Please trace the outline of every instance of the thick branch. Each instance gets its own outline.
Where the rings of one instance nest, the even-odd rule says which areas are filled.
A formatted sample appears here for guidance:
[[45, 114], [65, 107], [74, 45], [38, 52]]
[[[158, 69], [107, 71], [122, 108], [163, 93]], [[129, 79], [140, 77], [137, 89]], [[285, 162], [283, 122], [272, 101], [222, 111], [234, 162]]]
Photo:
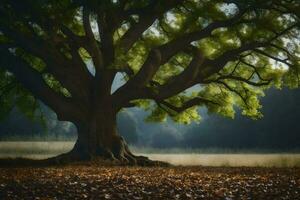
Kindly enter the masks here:
[[40, 73], [29, 66], [26, 62], [15, 56], [14, 56], [7, 51], [0, 49], [1, 55], [0, 66], [14, 74], [17, 80], [37, 98], [39, 99], [51, 108], [56, 112], [60, 120], [77, 120], [76, 116], [81, 116], [76, 114], [81, 112], [79, 107], [75, 106], [71, 99], [67, 98], [51, 89], [45, 82]]
[[239, 21], [246, 11], [247, 10], [242, 10], [244, 11], [241, 11], [233, 17], [227, 20], [221, 21], [217, 21], [213, 22], [204, 28], [199, 31], [192, 32], [184, 35], [173, 40], [160, 47], [160, 49], [162, 53], [162, 64], [166, 63], [173, 56], [183, 49], [185, 49], [191, 42], [203, 39], [211, 35], [212, 31], [218, 28], [227, 27], [231, 26]]
[[154, 98], [162, 99], [165, 99], [170, 97], [181, 92], [194, 85], [201, 70], [201, 67], [204, 61], [204, 57], [200, 50], [194, 47], [192, 47], [194, 56], [192, 60], [189, 65], [185, 68], [185, 70], [178, 75], [174, 77], [169, 81], [165, 84], [157, 88], [158, 91]]
[[88, 51], [92, 50], [89, 48], [88, 41], [86, 37], [77, 35], [71, 30], [67, 27], [64, 25], [63, 24], [60, 28], [64, 35], [65, 35], [74, 43], [75, 43], [78, 48], [81, 47], [85, 48]]
[[206, 67], [201, 73], [199, 79], [200, 82], [204, 80], [213, 74], [218, 72], [219, 71], [230, 61], [240, 58], [240, 54], [246, 51], [255, 51], [278, 61], [286, 64], [290, 66], [292, 65], [285, 60], [279, 59], [266, 53], [258, 48], [263, 47], [269, 46], [272, 44], [271, 42], [279, 38], [290, 31], [297, 26], [298, 23], [296, 23], [279, 32], [275, 34], [275, 36], [264, 42], [251, 42], [247, 44], [242, 45], [242, 46], [236, 49], [230, 50], [226, 52], [214, 60], [206, 60], [203, 65], [207, 66]]
[[103, 60], [102, 53], [100, 49], [92, 31], [91, 25], [90, 22], [90, 13], [89, 9], [85, 7], [84, 9], [83, 7], [83, 23], [87, 39], [88, 39], [90, 46], [91, 47], [87, 49], [91, 55], [93, 60], [96, 71], [96, 75], [102, 68], [103, 70], [104, 65]]
[[[143, 84], [149, 83], [153, 83], [155, 81], [151, 81], [159, 66], [157, 64], [155, 68], [148, 67], [150, 66], [144, 65], [143, 67], [135, 77], [129, 80], [127, 84], [120, 88], [114, 95], [117, 102], [116, 104], [121, 107], [126, 104], [131, 100], [135, 98], [145, 98], [154, 99], [158, 101], [168, 98], [194, 85], [200, 72], [201, 66], [204, 60], [203, 54], [200, 51], [200, 50], [192, 46], [191, 47], [194, 56], [192, 60], [182, 73], [174, 77], [165, 84], [161, 85], [156, 84], [157, 88], [153, 90], [147, 87], [143, 87]], [[139, 85], [135, 85], [135, 83], [140, 83]], [[134, 79], [139, 77], [139, 80]], [[131, 88], [128, 87], [131, 86]], [[123, 97], [124, 98], [118, 98]]]
[[[37, 35], [30, 35], [22, 33], [17, 30], [12, 29], [1, 24], [0, 30], [11, 39], [12, 39], [15, 44], [15, 46], [20, 47], [35, 56], [43, 60], [47, 65], [47, 69], [50, 73], [54, 75], [57, 80], [75, 96], [81, 97], [84, 93], [82, 88], [89, 84], [89, 78], [86, 73], [81, 73], [82, 69], [74, 67], [71, 67], [75, 64], [70, 60], [66, 59], [52, 44], [40, 39]], [[79, 78], [80, 76], [81, 81], [79, 82], [74, 80], [73, 78]], [[65, 75], [68, 74], [68, 76]]]
[[[22, 13], [16, 13], [12, 16], [7, 10], [3, 9], [0, 12], [7, 20], [1, 22], [1, 29], [7, 37], [14, 41], [16, 47], [21, 48], [34, 56], [38, 57], [46, 63], [48, 72], [54, 75], [57, 80], [75, 96], [83, 100], [87, 95], [86, 91], [82, 88], [88, 87], [91, 81], [91, 75], [87, 70], [86, 66], [78, 56], [78, 45], [74, 42], [75, 34], [64, 26], [62, 21], [51, 17], [40, 15], [42, 14], [40, 9], [30, 9], [30, 14], [24, 17]], [[27, 9], [31, 7], [34, 3], [24, 2], [19, 2], [18, 5]], [[80, 41], [80, 45], [86, 44], [83, 37], [76, 37], [76, 41]], [[63, 37], [59, 29], [64, 33], [67, 37]], [[70, 34], [65, 34], [64, 27], [68, 32]], [[67, 55], [70, 53], [73, 54], [71, 58]], [[25, 26], [26, 29], [16, 27]], [[16, 6], [16, 3], [11, 6]], [[30, 32], [26, 31], [27, 28]]]
[[[147, 88], [143, 91], [139, 93], [140, 97], [144, 98], [157, 99], [165, 99], [175, 95], [192, 86], [198, 83], [205, 83], [204, 79], [217, 72], [225, 66], [228, 61], [238, 58], [241, 53], [250, 50], [266, 45], [265, 43], [252, 42], [244, 45], [239, 48], [231, 50], [226, 52], [221, 56], [214, 60], [205, 60], [199, 51], [198, 57], [196, 54], [193, 60], [185, 71], [178, 76], [181, 77], [175, 80], [172, 84], [168, 84], [158, 87], [158, 92], [153, 93]], [[249, 80], [245, 79], [246, 82], [253, 85], [260, 85]], [[187, 69], [193, 69], [189, 72], [193, 72], [192, 74], [187, 72]], [[234, 78], [241, 80], [243, 78], [236, 77], [229, 77]], [[223, 84], [219, 79], [215, 82], [219, 82]], [[200, 68], [200, 66], [204, 66], [204, 68]], [[263, 83], [264, 86], [268, 83]], [[197, 74], [194, 70], [197, 70]], [[196, 63], [199, 65], [194, 65]]]
[[161, 60], [160, 52], [157, 50], [153, 50], [148, 54], [150, 54], [138, 73], [130, 79], [129, 80], [126, 84], [119, 88], [113, 95], [113, 99], [114, 103], [118, 109], [121, 108], [133, 99], [138, 97], [140, 95], [140, 91], [150, 82], [157, 71], [160, 65], [160, 58]]
[[131, 28], [125, 33], [120, 42], [119, 45], [123, 50], [125, 52], [127, 52], [140, 37], [145, 30], [153, 24], [156, 19], [156, 17], [152, 15], [148, 16], [142, 16], [139, 22], [131, 26]]
[[157, 71], [160, 65], [161, 55], [159, 50], [158, 50], [155, 49], [150, 52], [148, 57], [144, 64], [142, 66], [138, 73], [123, 86], [125, 87], [121, 87], [118, 92], [120, 92], [120, 93], [128, 88], [135, 89], [139, 88], [143, 88], [153, 77]]
[[[125, 104], [132, 99], [137, 98], [150, 98], [148, 97], [154, 98], [153, 93], [148, 94], [150, 90], [148, 88], [144, 88], [144, 90], [139, 91], [135, 89], [135, 92], [132, 86], [138, 86], [138, 88], [143, 88], [152, 78], [158, 69], [160, 65], [165, 64], [169, 59], [180, 51], [184, 50], [189, 46], [192, 41], [199, 40], [209, 36], [213, 30], [222, 27], [230, 26], [239, 20], [243, 15], [246, 11], [240, 11], [237, 15], [230, 19], [223, 21], [218, 21], [212, 23], [202, 30], [186, 34], [159, 47], [154, 51], [153, 49], [150, 53], [146, 61], [136, 76], [129, 80], [125, 85], [120, 88], [115, 92], [114, 96], [117, 102], [123, 101], [124, 105]], [[159, 52], [159, 62], [154, 67], [152, 59], [153, 52]], [[183, 90], [187, 88], [192, 84], [188, 85], [186, 83], [184, 87], [179, 88]], [[168, 92], [168, 95], [162, 95], [164, 96], [169, 97], [176, 94]], [[166, 89], [163, 89], [160, 94], [165, 93]], [[179, 89], [174, 89], [174, 91], [179, 92]], [[154, 62], [158, 61], [156, 58]]]
[[267, 45], [267, 43], [251, 42], [252, 43], [245, 44], [240, 47], [236, 49], [230, 50], [224, 53], [220, 56], [213, 60], [206, 60], [203, 65], [205, 66], [205, 67], [200, 74], [199, 78], [199, 82], [201, 82], [215, 73], [219, 72], [229, 61], [235, 60], [239, 58], [241, 53], [252, 50], [259, 47], [263, 47]]
[[61, 27], [62, 32], [68, 37], [66, 39], [68, 44], [70, 47], [70, 51], [72, 56], [73, 66], [78, 66], [77, 69], [81, 74], [85, 75], [86, 78], [89, 86], [90, 82], [91, 83], [93, 78], [86, 65], [79, 53], [79, 49], [82, 47], [86, 49], [88, 49], [86, 39], [85, 37], [79, 36], [73, 33], [68, 27], [64, 26]]
[[105, 64], [105, 66], [109, 66], [109, 64], [113, 62], [114, 56], [113, 34], [114, 29], [110, 26], [109, 25], [110, 16], [106, 15], [108, 14], [104, 12], [100, 13], [98, 13], [97, 19], [97, 23], [100, 37], [101, 41], [101, 49], [103, 53], [103, 61]]
[[138, 14], [139, 16], [139, 21], [136, 23], [131, 25], [131, 27], [124, 35], [121, 39], [120, 43], [119, 44], [121, 48], [122, 48], [124, 52], [127, 52], [133, 45], [142, 35], [155, 21], [156, 20], [163, 16], [164, 13], [168, 10], [175, 7], [183, 2], [183, 0], [169, 0], [162, 3], [164, 4], [163, 8], [165, 9], [161, 9], [161, 6], [159, 6], [159, 1], [154, 1], [151, 3], [145, 8], [134, 13], [131, 9], [128, 13], [129, 15], [134, 14]]

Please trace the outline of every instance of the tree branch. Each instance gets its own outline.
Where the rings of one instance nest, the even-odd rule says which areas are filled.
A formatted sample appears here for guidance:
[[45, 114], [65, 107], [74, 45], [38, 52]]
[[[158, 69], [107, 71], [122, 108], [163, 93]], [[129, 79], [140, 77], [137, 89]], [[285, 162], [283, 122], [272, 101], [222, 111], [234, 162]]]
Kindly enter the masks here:
[[101, 49], [103, 53], [103, 61], [105, 66], [109, 66], [109, 64], [113, 62], [114, 58], [114, 52], [113, 37], [113, 33], [114, 29], [113, 28], [109, 26], [109, 21], [112, 16], [108, 16], [104, 11], [100, 12], [102, 13], [98, 12], [97, 17], [97, 23], [100, 37], [101, 41]]
[[189, 100], [185, 102], [180, 106], [175, 106], [170, 103], [166, 101], [155, 101], [159, 104], [162, 104], [169, 108], [170, 109], [178, 113], [180, 113], [186, 110], [187, 109], [191, 108], [191, 107], [203, 104], [213, 104], [218, 105], [218, 103], [211, 100], [206, 99], [201, 97], [196, 97], [194, 98]]
[[206, 66], [199, 75], [199, 77], [198, 79], [200, 83], [213, 74], [216, 73], [222, 69], [228, 62], [236, 59], [240, 57], [240, 54], [246, 51], [249, 51], [259, 47], [263, 47], [267, 45], [267, 43], [261, 42], [263, 43], [255, 42], [250, 42], [252, 43], [245, 44], [240, 47], [239, 48], [230, 50], [224, 53], [220, 56], [213, 60], [205, 60], [204, 64], [202, 65]]
[[[89, 84], [89, 78], [86, 73], [80, 73], [81, 68], [72, 67], [74, 64], [72, 60], [67, 59], [60, 53], [58, 49], [55, 48], [53, 43], [48, 43], [35, 35], [30, 35], [18, 32], [18, 31], [5, 26], [2, 23], [0, 26], [0, 30], [6, 34], [9, 38], [13, 40], [14, 45], [23, 49], [35, 56], [41, 59], [46, 63], [48, 71], [55, 76], [56, 79], [75, 96], [82, 97], [83, 94], [81, 88], [82, 88]], [[78, 79], [79, 76], [82, 81], [78, 82], [73, 79], [74, 78]], [[66, 74], [72, 75], [74, 76], [65, 76]]]
[[90, 22], [90, 12], [88, 8], [84, 7], [82, 13], [83, 11], [83, 22], [84, 28], [86, 35], [88, 42], [89, 40], [90, 48], [87, 49], [91, 55], [93, 60], [96, 71], [96, 77], [99, 72], [99, 71], [104, 68], [103, 58], [102, 53], [98, 45], [97, 41], [94, 37], [94, 34], [93, 34]]
[[270, 46], [274, 48], [282, 51], [286, 53], [287, 56], [291, 58], [292, 57], [293, 57], [295, 56], [290, 53], [292, 52], [290, 52], [286, 49], [277, 45], [273, 44], [270, 44]]
[[254, 51], [260, 54], [270, 58], [274, 60], [282, 63], [290, 67], [294, 66], [292, 64], [287, 62], [287, 59], [281, 59], [272, 55], [269, 54], [259, 49], [254, 49]]
[[245, 60], [240, 60], [241, 62], [242, 63], [252, 68], [252, 70], [253, 68], [255, 72], [260, 80], [265, 81], [270, 81], [272, 80], [268, 80], [263, 78], [262, 77], [255, 66], [251, 64], [244, 61]]
[[138, 73], [132, 78], [124, 85], [118, 89], [115, 93], [115, 96], [119, 96], [124, 94], [129, 90], [133, 90], [143, 88], [153, 77], [158, 69], [160, 65], [160, 61], [161, 57], [160, 52], [157, 50], [155, 49], [150, 52], [148, 57], [144, 64], [142, 66]]
[[[171, 41], [166, 44], [156, 48], [156, 49], [151, 51], [146, 61], [140, 70], [137, 75], [132, 78], [124, 85], [117, 90], [114, 94], [114, 98], [118, 102], [122, 101], [121, 105], [122, 104], [127, 102], [134, 98], [139, 98], [138, 94], [142, 96], [142, 98], [150, 97], [153, 98], [153, 91], [148, 94], [150, 90], [146, 87], [144, 87], [152, 78], [155, 74], [159, 67], [164, 64], [173, 56], [179, 52], [185, 49], [189, 46], [192, 41], [199, 40], [210, 35], [212, 31], [217, 28], [229, 26], [235, 23], [242, 17], [246, 10], [242, 10], [236, 15], [230, 19], [222, 21], [217, 21], [212, 23], [205, 28], [201, 30], [186, 34], [176, 39]], [[153, 64], [152, 58], [153, 52], [159, 52], [159, 62], [154, 65]], [[163, 89], [160, 95], [164, 93], [168, 93], [168, 95], [162, 95], [167, 97], [166, 98], [171, 96], [171, 92], [164, 92], [168, 90]], [[185, 87], [180, 88], [184, 89], [188, 88], [191, 84], [191, 81], [190, 84], [185, 84]], [[143, 88], [142, 91], [136, 90], [139, 88]], [[157, 61], [157, 56], [154, 56], [156, 61]], [[176, 89], [177, 93], [180, 89]], [[129, 91], [134, 90], [136, 91]]]
[[175, 7], [180, 4], [184, 2], [183, 0], [169, 0], [164, 2], [163, 1], [164, 6], [162, 7], [165, 9], [161, 9], [160, 3], [162, 3], [163, 2], [155, 1], [151, 3], [145, 8], [141, 10], [135, 11], [131, 10], [127, 11], [127, 15], [137, 14], [139, 17], [139, 22], [135, 23], [136, 24], [131, 25], [131, 27], [124, 35], [121, 39], [119, 43], [119, 45], [122, 49], [126, 53], [133, 45], [149, 27], [167, 11], [170, 9]]
[[221, 21], [217, 21], [213, 22], [204, 28], [204, 29], [186, 34], [171, 41], [160, 47], [160, 49], [162, 53], [162, 64], [166, 63], [169, 59], [183, 49], [185, 49], [191, 42], [195, 41], [200, 40], [211, 35], [212, 31], [218, 28], [227, 27], [232, 25], [238, 22], [245, 13], [248, 10], [241, 10], [240, 12], [233, 17], [229, 19]]
[[1, 54], [0, 67], [1, 67], [13, 73], [17, 80], [37, 98], [42, 101], [56, 112], [60, 120], [77, 120], [76, 116], [81, 116], [74, 113], [82, 113], [80, 107], [74, 103], [72, 99], [65, 97], [61, 94], [57, 93], [48, 86], [42, 77], [39, 72], [29, 66], [26, 62], [10, 53], [2, 48], [0, 50]]
[[[218, 81], [223, 80], [229, 79], [239, 81], [244, 82], [250, 85], [258, 87], [261, 86], [269, 85], [271, 81], [272, 80], [268, 80], [264, 82], [255, 82], [248, 80], [250, 79], [244, 79], [246, 78], [230, 75], [223, 75], [225, 76], [221, 76], [214, 80], [206, 81], [202, 82], [205, 83], [209, 83]], [[251, 75], [250, 78], [252, 77]]]
[[192, 60], [189, 64], [185, 69], [185, 70], [176, 76], [175, 76], [165, 84], [158, 87], [157, 88], [157, 93], [155, 94], [155, 98], [161, 99], [165, 99], [170, 97], [190, 87], [195, 84], [195, 80], [196, 81], [200, 71], [201, 71], [201, 67], [204, 61], [204, 57], [202, 53], [198, 48], [191, 46], [192, 52], [193, 50], [193, 55], [194, 55]]
[[240, 98], [244, 103], [244, 104], [248, 109], [249, 107], [249, 106], [247, 102], [247, 100], [243, 95], [233, 88], [232, 88], [226, 83], [222, 81], [214, 81], [215, 83], [223, 85], [223, 86], [231, 92], [235, 93], [236, 95], [240, 97]]
[[206, 60], [203, 65], [208, 67], [203, 69], [203, 71], [200, 75], [199, 80], [200, 82], [204, 80], [204, 79], [221, 70], [227, 63], [228, 62], [236, 59], [241, 57], [241, 55], [240, 54], [246, 51], [257, 51], [262, 54], [269, 57], [269, 58], [276, 59], [281, 62], [283, 62], [288, 65], [290, 66], [291, 64], [286, 62], [286, 60], [282, 60], [272, 56], [258, 49], [258, 48], [263, 47], [270, 46], [271, 42], [277, 39], [287, 33], [291, 30], [296, 27], [298, 23], [292, 25], [278, 33], [276, 33], [276, 35], [265, 42], [256, 42], [254, 41], [247, 44], [245, 44], [240, 47], [236, 49], [230, 50], [226, 52], [214, 60]]

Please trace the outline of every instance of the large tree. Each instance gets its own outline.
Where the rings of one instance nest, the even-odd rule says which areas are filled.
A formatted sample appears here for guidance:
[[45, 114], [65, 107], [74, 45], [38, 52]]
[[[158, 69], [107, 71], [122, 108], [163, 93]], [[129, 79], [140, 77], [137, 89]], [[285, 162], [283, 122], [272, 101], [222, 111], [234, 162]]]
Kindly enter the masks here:
[[[123, 138], [118, 135], [116, 127], [116, 115], [123, 108], [137, 106], [150, 110], [149, 120], [164, 120], [168, 117], [176, 121], [188, 123], [192, 120], [200, 120], [197, 107], [206, 106], [210, 112], [232, 117], [237, 107], [245, 114], [253, 118], [261, 118], [259, 99], [264, 90], [272, 86], [280, 87], [284, 85], [296, 88], [299, 84], [299, 59], [300, 55], [299, 20], [300, 6], [298, 0], [142, 0], [58, 0], [0, 0], [0, 54], [1, 114], [7, 113], [15, 104], [29, 115], [38, 108], [37, 98], [52, 109], [60, 120], [74, 122], [78, 131], [78, 139], [72, 151], [59, 158], [88, 159], [97, 157], [115, 159], [132, 163], [144, 163], [146, 159], [135, 156], [130, 152]], [[124, 84], [112, 93], [110, 88], [118, 72], [124, 76]]]

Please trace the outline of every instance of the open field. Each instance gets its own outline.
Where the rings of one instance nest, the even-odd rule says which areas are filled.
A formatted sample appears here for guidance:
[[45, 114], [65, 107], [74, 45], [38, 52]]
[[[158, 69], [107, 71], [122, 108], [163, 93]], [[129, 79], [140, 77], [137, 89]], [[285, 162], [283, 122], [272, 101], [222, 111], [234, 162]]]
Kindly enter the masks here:
[[290, 199], [300, 199], [300, 168], [251, 168], [241, 167], [237, 168], [231, 167], [176, 167], [162, 168], [118, 167], [102, 167], [91, 165], [73, 165], [73, 166], [38, 168], [2, 168], [0, 171], [0, 199], [10, 200], [11, 199], [37, 199], [52, 200], [57, 199], [61, 200], [68, 199], [128, 199], [132, 200], [145, 199], [224, 199], [228, 200], [235, 199], [261, 199], [265, 200]]
[[[134, 149], [135, 153], [138, 154], [147, 156], [151, 159], [156, 160], [165, 161], [175, 165], [196, 166], [196, 165], [209, 166], [223, 166], [227, 167], [231, 166], [238, 167], [236, 166], [261, 167], [300, 167], [300, 154], [295, 153], [291, 154], [283, 153], [271, 153], [273, 154], [261, 153], [257, 154], [249, 152], [250, 153], [209, 153], [205, 152], [193, 153], [183, 153], [179, 151], [175, 153], [166, 153], [162, 152], [156, 153], [152, 151], [148, 152], [144, 149]], [[13, 158], [18, 157], [22, 157], [38, 159], [45, 158], [69, 151], [73, 146], [75, 142], [0, 142], [0, 158], [9, 157]]]

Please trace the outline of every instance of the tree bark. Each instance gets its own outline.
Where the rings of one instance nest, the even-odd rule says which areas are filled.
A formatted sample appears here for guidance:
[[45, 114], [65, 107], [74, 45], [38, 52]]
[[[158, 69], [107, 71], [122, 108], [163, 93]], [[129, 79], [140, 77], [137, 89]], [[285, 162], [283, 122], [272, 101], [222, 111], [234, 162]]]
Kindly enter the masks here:
[[81, 159], [93, 159], [99, 157], [106, 159], [114, 160], [118, 160], [124, 162], [134, 162], [132, 155], [129, 150], [125, 141], [117, 132], [116, 123], [116, 115], [108, 113], [101, 113], [95, 121], [84, 123], [77, 123], [76, 125], [78, 132], [78, 137], [74, 147], [71, 152], [78, 156], [80, 160]]

